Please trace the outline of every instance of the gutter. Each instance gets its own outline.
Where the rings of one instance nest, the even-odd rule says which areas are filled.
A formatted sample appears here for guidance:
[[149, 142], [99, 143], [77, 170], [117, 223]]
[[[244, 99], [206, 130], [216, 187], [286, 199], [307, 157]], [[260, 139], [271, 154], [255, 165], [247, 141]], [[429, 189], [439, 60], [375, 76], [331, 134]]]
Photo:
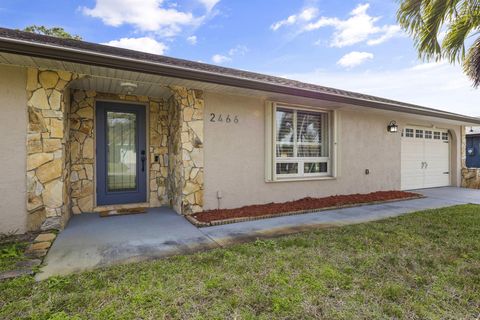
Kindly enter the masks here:
[[299, 88], [257, 80], [216, 73], [156, 62], [136, 59], [91, 51], [28, 41], [4, 37], [0, 37], [0, 51], [9, 53], [77, 63], [137, 72], [216, 84], [288, 95], [354, 105], [363, 107], [429, 116], [439, 117], [445, 119], [480, 125], [480, 118], [471, 117], [418, 106], [403, 106], [398, 104], [358, 98], [332, 93], [326, 93], [313, 90]]

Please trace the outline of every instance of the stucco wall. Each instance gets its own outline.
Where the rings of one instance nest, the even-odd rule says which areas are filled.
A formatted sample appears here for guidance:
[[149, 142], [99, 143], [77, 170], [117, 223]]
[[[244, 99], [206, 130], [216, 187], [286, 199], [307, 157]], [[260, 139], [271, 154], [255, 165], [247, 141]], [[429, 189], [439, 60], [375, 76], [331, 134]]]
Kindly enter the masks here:
[[[217, 191], [221, 191], [220, 208], [231, 208], [251, 204], [288, 201], [308, 196], [318, 197], [339, 194], [363, 193], [384, 190], [400, 189], [401, 177], [401, 147], [400, 134], [391, 134], [386, 131], [386, 126], [393, 117], [389, 115], [378, 115], [371, 113], [339, 110], [337, 116], [337, 132], [338, 136], [337, 155], [338, 174], [336, 179], [327, 180], [279, 182], [265, 182], [264, 100], [258, 98], [231, 96], [209, 93], [205, 93], [205, 179], [204, 210], [213, 209], [218, 207]], [[237, 116], [239, 120], [238, 124], [222, 122], [210, 122], [210, 113], [221, 114], [225, 118], [228, 114], [232, 117]], [[457, 167], [457, 152], [455, 151], [452, 165]], [[453, 185], [457, 184], [457, 172], [453, 172]], [[399, 122], [406, 124], [408, 119], [404, 121], [398, 117]], [[461, 127], [452, 127], [455, 132]], [[369, 169], [370, 174], [365, 174], [365, 169]]]
[[27, 120], [26, 75], [26, 71], [24, 68], [0, 66], [0, 150], [3, 150], [0, 154], [0, 193], [1, 197], [0, 206], [0, 233], [4, 233], [14, 231], [21, 232], [25, 232], [27, 227], [26, 223], [27, 219], [26, 204], [26, 146]]

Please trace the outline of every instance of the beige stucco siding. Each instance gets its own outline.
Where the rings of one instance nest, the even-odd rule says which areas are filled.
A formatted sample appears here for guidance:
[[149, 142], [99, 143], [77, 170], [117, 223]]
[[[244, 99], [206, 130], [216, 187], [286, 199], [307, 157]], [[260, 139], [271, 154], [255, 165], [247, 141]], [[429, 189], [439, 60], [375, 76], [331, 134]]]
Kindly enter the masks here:
[[[265, 174], [264, 99], [205, 93], [205, 186], [204, 209], [213, 209], [218, 207], [217, 191], [221, 192], [220, 208], [231, 208], [245, 205], [294, 200], [308, 196], [318, 197], [339, 194], [363, 193], [384, 190], [400, 190], [401, 180], [401, 147], [400, 134], [390, 134], [385, 130], [392, 116], [372, 113], [338, 110], [336, 119], [337, 131], [337, 178], [329, 180], [279, 182], [265, 182]], [[211, 113], [218, 115], [234, 117], [238, 115], [239, 123], [209, 122]], [[371, 174], [364, 174], [367, 168]], [[456, 179], [452, 184], [457, 185]], [[452, 128], [458, 131], [459, 127]]]
[[27, 120], [26, 103], [26, 69], [15, 67], [0, 66], [0, 178], [0, 233], [4, 233], [13, 231], [20, 232], [25, 232], [27, 216], [26, 209], [26, 131]]

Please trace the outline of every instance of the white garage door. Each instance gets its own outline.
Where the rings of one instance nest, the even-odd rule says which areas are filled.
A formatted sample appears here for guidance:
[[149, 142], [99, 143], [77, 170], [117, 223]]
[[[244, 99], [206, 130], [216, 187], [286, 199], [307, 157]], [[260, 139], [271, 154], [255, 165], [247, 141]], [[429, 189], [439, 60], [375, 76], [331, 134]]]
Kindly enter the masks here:
[[428, 128], [407, 128], [402, 131], [401, 144], [401, 186], [402, 190], [447, 186], [450, 186], [450, 176], [449, 172], [450, 168], [449, 161], [450, 156], [449, 139], [448, 131]]

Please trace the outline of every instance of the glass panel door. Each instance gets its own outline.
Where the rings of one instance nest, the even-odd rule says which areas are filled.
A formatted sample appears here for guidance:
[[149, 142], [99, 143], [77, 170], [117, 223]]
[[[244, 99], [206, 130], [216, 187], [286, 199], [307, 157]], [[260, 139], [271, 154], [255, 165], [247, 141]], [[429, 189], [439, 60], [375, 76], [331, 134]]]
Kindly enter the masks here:
[[107, 154], [108, 160], [107, 187], [107, 191], [128, 191], [135, 190], [137, 186], [136, 177], [137, 165], [136, 126], [137, 119], [135, 113], [115, 112], [107, 112], [107, 140], [108, 150]]
[[146, 113], [144, 105], [138, 105], [97, 101], [96, 106], [96, 132], [97, 194], [97, 205], [103, 205], [146, 202], [147, 198], [146, 173], [147, 169], [146, 148]]

